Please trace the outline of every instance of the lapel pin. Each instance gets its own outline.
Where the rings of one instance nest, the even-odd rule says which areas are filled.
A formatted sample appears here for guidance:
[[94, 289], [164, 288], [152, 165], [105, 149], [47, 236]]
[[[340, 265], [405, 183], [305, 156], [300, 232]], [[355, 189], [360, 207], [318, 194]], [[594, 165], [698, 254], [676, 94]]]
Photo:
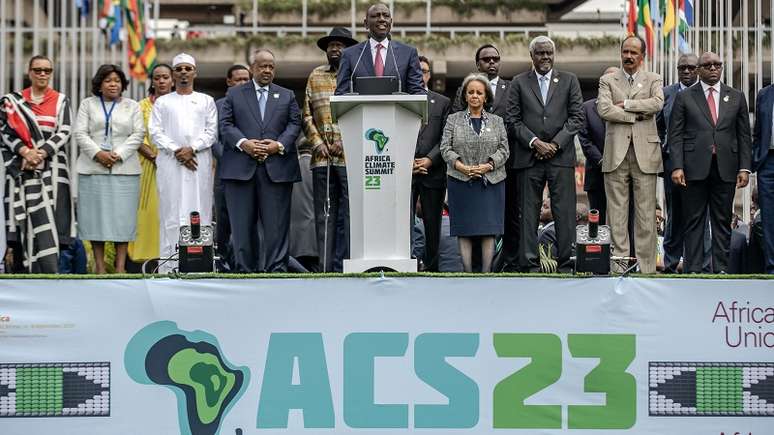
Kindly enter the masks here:
[[500, 85], [501, 89], [505, 89], [506, 85], [504, 84], [502, 84]]
[[279, 95], [280, 97], [279, 93], [275, 93], [274, 95], [273, 93], [273, 97], [276, 99], [279, 99]]
[[491, 132], [491, 128], [488, 128], [487, 126], [486, 130], [487, 132]]
[[430, 101], [431, 105], [433, 103], [435, 103], [435, 101], [436, 100], [432, 99]]
[[637, 87], [640, 88], [644, 87], [643, 86], [641, 83], [637, 83]]
[[554, 78], [553, 81], [554, 83], [558, 83], [559, 81], [559, 79], [558, 78]]
[[727, 94], [723, 99], [724, 102], [728, 102], [729, 101], [729, 97]]

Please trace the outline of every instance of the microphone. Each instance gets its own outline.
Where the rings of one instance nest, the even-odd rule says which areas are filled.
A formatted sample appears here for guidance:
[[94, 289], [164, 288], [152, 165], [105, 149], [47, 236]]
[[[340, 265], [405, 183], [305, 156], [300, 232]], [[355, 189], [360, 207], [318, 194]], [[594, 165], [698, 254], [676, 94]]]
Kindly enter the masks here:
[[201, 236], [200, 214], [196, 211], [192, 211], [190, 214], [190, 222], [191, 238], [194, 240], [198, 240]]
[[354, 78], [356, 71], [357, 68], [366, 49], [366, 48], [370, 48], [370, 42], [367, 40], [352, 70], [352, 72], [350, 78], [350, 94], [358, 94], [354, 92]]
[[398, 68], [395, 55], [394, 56], [393, 46], [390, 33], [388, 33], [387, 38], [389, 42], [389, 49], [392, 53], [393, 61], [396, 72], [396, 77], [398, 81], [398, 90], [397, 94], [402, 94], [402, 86], [401, 75]]

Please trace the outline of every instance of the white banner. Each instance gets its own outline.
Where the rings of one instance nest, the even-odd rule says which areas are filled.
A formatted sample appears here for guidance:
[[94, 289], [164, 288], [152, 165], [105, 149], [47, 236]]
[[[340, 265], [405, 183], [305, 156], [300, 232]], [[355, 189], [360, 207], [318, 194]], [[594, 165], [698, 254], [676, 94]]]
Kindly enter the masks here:
[[500, 434], [771, 435], [774, 428], [774, 280], [462, 278], [340, 279], [180, 280], [0, 280], [0, 434], [147, 435], [365, 434]]

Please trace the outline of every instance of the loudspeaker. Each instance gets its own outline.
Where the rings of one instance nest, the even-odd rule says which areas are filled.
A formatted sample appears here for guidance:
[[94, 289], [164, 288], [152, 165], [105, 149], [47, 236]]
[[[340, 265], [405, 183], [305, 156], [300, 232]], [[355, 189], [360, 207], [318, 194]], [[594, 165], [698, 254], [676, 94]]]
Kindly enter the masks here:
[[179, 267], [179, 272], [184, 273], [201, 273], [214, 272], [214, 243], [213, 230], [211, 226], [204, 226], [194, 225], [199, 228], [200, 233], [198, 238], [193, 237], [191, 226], [182, 226], [180, 230], [180, 236], [178, 245]]

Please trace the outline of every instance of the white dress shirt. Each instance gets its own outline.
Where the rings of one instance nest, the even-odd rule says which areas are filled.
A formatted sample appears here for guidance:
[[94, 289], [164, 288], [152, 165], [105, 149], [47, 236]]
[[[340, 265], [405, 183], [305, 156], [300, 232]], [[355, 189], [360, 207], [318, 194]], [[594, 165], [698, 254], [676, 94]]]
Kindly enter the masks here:
[[494, 98], [495, 95], [496, 97], [497, 87], [499, 83], [499, 76], [491, 80], [490, 81], [490, 88], [492, 92]]
[[[540, 89], [540, 82], [542, 77], [546, 77], [547, 91], [547, 93], [549, 88], [550, 90], [550, 84], [553, 70], [550, 70], [549, 72], [544, 75], [539, 74], [536, 70], [535, 72], [538, 83], [538, 89]], [[537, 137], [533, 137], [530, 141], [529, 144], [530, 148], [533, 148], [533, 144]]]
[[374, 67], [376, 64], [376, 59], [377, 51], [376, 46], [381, 43], [382, 47], [380, 54], [382, 58], [382, 62], [386, 69], [386, 56], [390, 40], [386, 38], [380, 42], [373, 39], [374, 38], [369, 38], [370, 47], [371, 49], [372, 60]]
[[705, 100], [708, 98], [710, 88], [714, 89], [713, 95], [715, 106], [715, 112], [719, 119], [720, 114], [719, 110], [720, 104], [719, 106], [720, 98], [720, 92], [721, 86], [719, 81], [715, 85], [711, 86], [707, 84], [702, 81], [701, 84]]

